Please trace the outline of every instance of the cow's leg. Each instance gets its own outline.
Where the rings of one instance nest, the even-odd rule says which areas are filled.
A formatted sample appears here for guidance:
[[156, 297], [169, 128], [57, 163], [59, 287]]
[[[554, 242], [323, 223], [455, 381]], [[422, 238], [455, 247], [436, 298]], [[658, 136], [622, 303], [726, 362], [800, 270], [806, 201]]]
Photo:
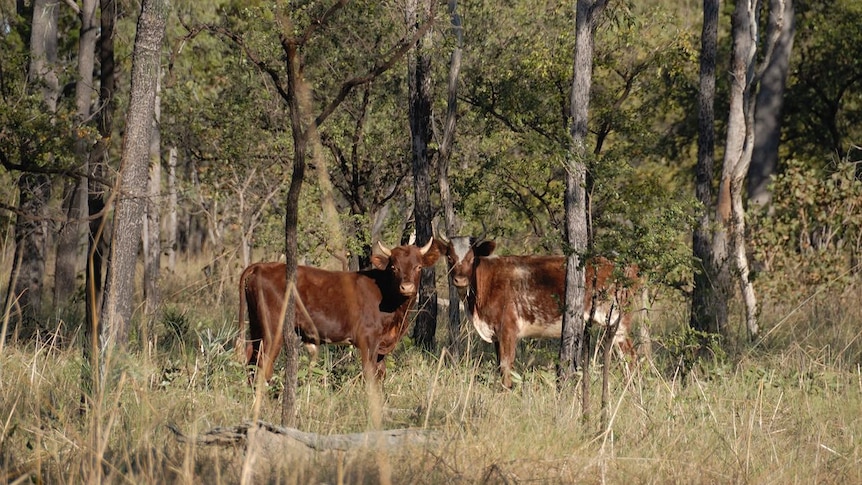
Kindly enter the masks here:
[[357, 342], [357, 347], [359, 351], [362, 367], [363, 376], [368, 384], [372, 384], [378, 381], [377, 375], [378, 367], [377, 359], [376, 358], [377, 354], [376, 350], [377, 346], [364, 341]]
[[260, 356], [260, 339], [256, 340], [252, 340], [246, 343], [245, 351], [246, 357], [245, 363], [247, 367], [252, 366], [248, 373], [248, 378], [249, 384], [254, 385], [255, 370], [259, 364]]
[[264, 354], [264, 362], [262, 365], [265, 379], [268, 384], [271, 380], [274, 371], [274, 365], [283, 345], [283, 335], [279, 332], [270, 335], [269, 344]]
[[512, 389], [512, 380], [511, 375], [514, 361], [515, 351], [517, 340], [516, 336], [512, 332], [506, 331], [505, 327], [499, 332], [494, 341], [503, 386], [508, 389]]
[[386, 370], [385, 355], [378, 354], [376, 360], [376, 364], [375, 375], [378, 380], [382, 383], [386, 376]]

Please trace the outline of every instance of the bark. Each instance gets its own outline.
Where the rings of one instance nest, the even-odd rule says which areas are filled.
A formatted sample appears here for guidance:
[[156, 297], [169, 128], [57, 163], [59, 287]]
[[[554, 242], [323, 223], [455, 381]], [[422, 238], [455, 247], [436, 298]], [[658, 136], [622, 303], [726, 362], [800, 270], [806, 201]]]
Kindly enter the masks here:
[[704, 15], [701, 43], [698, 130], [698, 151], [695, 172], [695, 184], [696, 196], [703, 208], [693, 235], [693, 254], [697, 267], [694, 277], [690, 318], [690, 326], [698, 330], [717, 334], [727, 325], [727, 294], [729, 287], [727, 276], [719, 271], [719, 260], [714, 252], [711, 239], [713, 220], [711, 209], [713, 205], [713, 181], [715, 138], [715, 115], [714, 111], [715, 95], [715, 76], [719, 11], [719, 0], [703, 0]]
[[793, 0], [769, 0], [769, 19], [766, 36], [769, 41], [774, 43], [774, 48], [766, 47], [773, 52], [767, 60], [760, 80], [756, 101], [754, 127], [754, 144], [751, 163], [748, 174], [748, 198], [753, 203], [765, 207], [771, 203], [772, 195], [769, 185], [772, 177], [776, 172], [781, 131], [783, 101], [789, 69], [789, 63], [795, 32]]
[[423, 429], [405, 429], [373, 430], [360, 433], [323, 435], [305, 432], [294, 428], [276, 426], [265, 422], [259, 421], [228, 427], [217, 427], [204, 432], [196, 436], [186, 436], [180, 429], [173, 425], [168, 425], [178, 443], [190, 443], [197, 446], [211, 446], [228, 447], [232, 449], [241, 448], [247, 456], [246, 460], [254, 460], [258, 473], [264, 472], [270, 468], [283, 465], [286, 456], [293, 460], [307, 460], [326, 454], [327, 460], [334, 459], [341, 461], [347, 458], [353, 459], [360, 454], [366, 456], [371, 450], [384, 451], [389, 455], [427, 447], [434, 449], [440, 446], [442, 437], [437, 431]]
[[[82, 230], [84, 226], [81, 222], [86, 212], [86, 191], [87, 185], [86, 178], [67, 181], [64, 185], [63, 206], [65, 220], [61, 222], [58, 232], [55, 259], [55, 270], [53, 294], [53, 302], [56, 307], [65, 306], [76, 290], [79, 264], [81, 259], [84, 239]], [[84, 152], [83, 157], [89, 156]]]
[[[143, 327], [148, 329], [150, 321], [157, 317], [158, 310], [160, 306], [159, 284], [161, 253], [160, 209], [161, 203], [161, 162], [160, 158], [161, 142], [159, 125], [160, 121], [160, 83], [157, 79], [153, 124], [149, 145], [149, 174], [147, 182], [148, 196], [145, 206], [145, 218], [143, 222], [144, 274], [144, 311], [148, 321]], [[144, 341], [149, 336], [144, 334]]]
[[296, 419], [296, 393], [298, 362], [298, 353], [297, 349], [298, 339], [294, 331], [296, 302], [294, 289], [298, 257], [297, 240], [299, 198], [306, 168], [306, 134], [303, 129], [303, 115], [301, 110], [307, 107], [307, 97], [300, 103], [298, 91], [302, 82], [299, 56], [296, 43], [283, 41], [287, 64], [288, 86], [287, 90], [288, 96], [286, 100], [289, 108], [294, 151], [293, 169], [289, 188], [286, 198], [285, 225], [285, 252], [287, 291], [286, 305], [283, 323], [284, 348], [286, 359], [281, 421], [282, 426], [292, 426]]
[[[418, 40], [408, 60], [409, 100], [409, 115], [411, 128], [412, 166], [414, 178], [414, 213], [417, 245], [424, 245], [433, 237], [430, 172], [430, 164], [428, 145], [431, 139], [431, 33], [428, 32]], [[422, 348], [430, 352], [434, 352], [437, 314], [436, 289], [435, 285], [436, 275], [435, 269], [431, 267], [422, 270], [417, 302], [417, 312], [412, 335], [415, 342]], [[432, 3], [428, 0], [410, 0], [407, 9], [407, 23], [411, 32], [417, 29], [421, 19], [430, 19]]]
[[[457, 90], [461, 64], [463, 40], [463, 30], [460, 16], [457, 10], [457, 0], [449, 0], [448, 5], [451, 21], [452, 34], [455, 38], [455, 45], [450, 58], [450, 66], [447, 91], [447, 112], [442, 137], [438, 151], [438, 181], [442, 208], [444, 215], [446, 236], [450, 238], [458, 235], [459, 227], [451, 195], [448, 175], [451, 152], [454, 140], [457, 116]], [[456, 302], [448, 306], [448, 351], [456, 359], [460, 357], [463, 344], [461, 336], [460, 319], [459, 294], [457, 289], [451, 281], [452, 268], [446, 273], [450, 275], [449, 282], [449, 302]]]
[[[19, 210], [14, 227], [15, 252], [6, 301], [6, 311], [17, 308], [20, 318], [18, 322], [25, 324], [24, 331], [28, 334], [37, 330], [37, 319], [42, 309], [42, 301], [48, 240], [48, 229], [44, 217], [52, 190], [51, 180], [45, 175], [25, 172], [20, 175], [17, 184], [19, 195]], [[49, 117], [56, 112], [60, 89], [56, 70], [58, 33], [57, 28], [59, 2], [55, 0], [35, 0], [33, 6], [32, 27], [30, 41], [30, 62], [28, 72], [28, 90], [41, 93], [43, 105]], [[27, 167], [36, 163], [28, 152], [21, 155], [21, 165]]]
[[51, 181], [46, 175], [25, 173], [20, 176], [17, 183], [19, 194], [19, 211], [14, 228], [15, 250], [9, 286], [12, 290], [7, 293], [6, 311], [19, 317], [16, 324], [15, 340], [22, 330], [25, 336], [30, 337], [39, 329], [38, 318], [42, 309], [42, 298], [44, 281], [48, 235], [47, 223], [39, 217], [44, 213], [51, 194]]
[[177, 214], [177, 195], [176, 172], [177, 148], [172, 146], [169, 150], [167, 165], [168, 169], [167, 182], [168, 199], [167, 210], [167, 238], [166, 242], [167, 264], [168, 268], [171, 273], [175, 272], [176, 262], [177, 238], [178, 219]]
[[[82, 254], [85, 225], [81, 222], [87, 212], [86, 204], [87, 180], [83, 178], [66, 183], [64, 191], [64, 207], [67, 221], [60, 227], [55, 266], [54, 299], [55, 306], [64, 304], [74, 292]], [[75, 125], [79, 128], [89, 122], [94, 87], [93, 78], [96, 44], [98, 33], [96, 22], [96, 10], [97, 0], [82, 0], [79, 17], [81, 21], [79, 40], [77, 71], [77, 80], [75, 86], [75, 98], [76, 110]], [[80, 137], [75, 142], [75, 157], [83, 174], [88, 172], [89, 141]]]
[[584, 419], [589, 417], [589, 373], [585, 364], [589, 353], [586, 346], [587, 334], [583, 314], [583, 304], [585, 292], [585, 270], [582, 258], [586, 251], [588, 242], [586, 186], [587, 178], [587, 156], [588, 116], [591, 86], [594, 37], [597, 18], [606, 5], [606, 0], [578, 0], [576, 7], [576, 43], [573, 55], [573, 75], [571, 97], [571, 145], [567, 159], [564, 201], [565, 213], [565, 244], [567, 256], [566, 268], [565, 300], [561, 338], [561, 343], [557, 375], [560, 385], [569, 385], [574, 379], [579, 364], [583, 367], [582, 390], [582, 408]]
[[100, 344], [102, 349], [115, 346], [126, 347], [133, 306], [134, 277], [147, 194], [147, 177], [149, 146], [151, 136], [159, 69], [160, 49], [164, 37], [169, 5], [168, 0], [143, 0], [133, 51], [130, 100], [126, 120], [120, 171], [120, 184], [114, 213], [112, 241], [108, 264], [104, 297], [100, 317], [103, 329]]
[[754, 3], [739, 1], [733, 15], [732, 28], [733, 44], [730, 73], [730, 99], [725, 152], [723, 163], [717, 218], [719, 223], [714, 241], [728, 246], [728, 257], [723, 260], [721, 271], [729, 273], [734, 269], [741, 288], [746, 309], [746, 324], [750, 337], [754, 338], [758, 334], [757, 313], [757, 303], [753, 286], [749, 278], [749, 271], [745, 246], [745, 236], [743, 196], [745, 191], [744, 180], [751, 162], [754, 133], [753, 93], [757, 30], [757, 22]]

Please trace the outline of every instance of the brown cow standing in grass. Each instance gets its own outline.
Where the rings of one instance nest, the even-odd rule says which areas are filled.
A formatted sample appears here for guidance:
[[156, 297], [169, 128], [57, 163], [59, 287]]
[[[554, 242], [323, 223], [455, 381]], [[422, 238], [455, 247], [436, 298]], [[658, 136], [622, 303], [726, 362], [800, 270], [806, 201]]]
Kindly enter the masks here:
[[[511, 372], [518, 340], [522, 338], [560, 338], [562, 327], [562, 309], [565, 299], [565, 256], [491, 256], [497, 245], [492, 241], [478, 241], [469, 237], [453, 237], [442, 251], [446, 254], [452, 273], [453, 284], [459, 289], [475, 328], [483, 340], [494, 344], [503, 384], [507, 389], [512, 387]], [[634, 347], [629, 336], [631, 321], [629, 301], [637, 275], [637, 267], [626, 267], [624, 281], [613, 279], [614, 264], [604, 258], [599, 258], [586, 266], [586, 287], [584, 305], [584, 320], [617, 327], [612, 342], [623, 353], [635, 358]], [[594, 295], [597, 306], [593, 312]]]
[[[440, 256], [439, 250], [433, 239], [422, 248], [409, 244], [390, 249], [378, 242], [382, 254], [372, 254], [372, 269], [355, 272], [330, 271], [306, 266], [297, 267], [296, 329], [313, 358], [317, 353], [317, 347], [320, 343], [354, 345], [359, 351], [364, 375], [368, 380], [385, 378], [385, 356], [391, 352], [408, 328], [408, 310], [415, 301], [422, 267], [432, 267]], [[282, 328], [286, 289], [286, 268], [284, 263], [254, 263], [243, 271], [239, 283], [240, 290], [238, 351], [244, 354], [245, 362], [261, 369], [267, 382], [272, 378], [274, 362], [283, 346]], [[246, 303], [248, 308], [250, 340], [246, 340], [244, 326]]]

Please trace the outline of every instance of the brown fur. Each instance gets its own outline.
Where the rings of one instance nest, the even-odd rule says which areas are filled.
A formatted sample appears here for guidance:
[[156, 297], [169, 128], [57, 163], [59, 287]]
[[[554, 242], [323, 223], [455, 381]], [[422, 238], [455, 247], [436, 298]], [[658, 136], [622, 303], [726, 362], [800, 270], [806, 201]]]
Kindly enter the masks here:
[[[460, 251], [464, 252], [467, 242], [462, 238], [453, 238], [442, 251], [448, 258], [454, 283], [466, 298], [467, 309], [476, 328], [482, 338], [494, 343], [503, 385], [508, 388], [512, 387], [511, 374], [518, 339], [526, 337], [559, 338], [562, 325], [562, 308], [565, 298], [565, 258], [561, 256], [514, 256], [490, 257], [496, 246], [493, 241], [469, 241], [469, 249], [459, 257], [452, 241], [462, 239]], [[626, 356], [635, 357], [634, 347], [629, 335], [631, 324], [630, 299], [637, 276], [637, 268], [633, 266], [625, 269], [625, 282], [613, 279], [614, 264], [603, 257], [587, 264], [584, 309], [584, 320], [591, 318], [598, 324], [606, 325], [608, 312], [615, 316], [610, 319], [611, 331], [615, 331], [614, 343]], [[597, 307], [593, 313], [594, 296]]]
[[[393, 248], [388, 256], [376, 254], [371, 257], [374, 268], [357, 272], [329, 271], [306, 266], [297, 267], [297, 281], [296, 330], [312, 354], [316, 354], [316, 346], [324, 343], [353, 345], [359, 350], [364, 376], [383, 379], [385, 375], [385, 356], [391, 352], [407, 330], [408, 324], [407, 313], [416, 296], [421, 268], [433, 266], [439, 256], [438, 245], [429, 243], [424, 249], [411, 244]], [[267, 382], [272, 376], [274, 363], [283, 345], [282, 316], [286, 290], [286, 267], [284, 263], [254, 263], [243, 271], [239, 284], [240, 295], [239, 316], [240, 333], [237, 342], [237, 348], [243, 355], [245, 362], [261, 369]], [[250, 339], [246, 341], [243, 327], [247, 304]]]

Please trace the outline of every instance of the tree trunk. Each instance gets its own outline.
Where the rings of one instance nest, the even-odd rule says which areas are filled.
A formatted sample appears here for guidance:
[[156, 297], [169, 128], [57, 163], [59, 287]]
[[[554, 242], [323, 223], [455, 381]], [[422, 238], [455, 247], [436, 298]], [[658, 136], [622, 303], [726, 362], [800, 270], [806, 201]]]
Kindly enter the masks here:
[[167, 167], [168, 165], [167, 186], [168, 194], [167, 215], [168, 219], [167, 226], [167, 238], [166, 242], [167, 248], [167, 264], [168, 268], [171, 273], [175, 272], [176, 262], [177, 238], [177, 226], [178, 222], [177, 211], [176, 160], [177, 162], [177, 148], [172, 146], [169, 150]]
[[565, 245], [567, 249], [565, 299], [559, 360], [557, 375], [560, 385], [566, 385], [574, 379], [579, 363], [583, 365], [582, 388], [582, 409], [584, 420], [589, 418], [589, 371], [585, 363], [589, 352], [585, 345], [588, 337], [583, 316], [583, 305], [585, 293], [585, 269], [581, 259], [586, 251], [588, 242], [586, 187], [588, 151], [586, 147], [588, 131], [588, 118], [592, 72], [593, 49], [596, 20], [606, 4], [606, 0], [578, 0], [576, 7], [576, 43], [573, 55], [573, 75], [571, 97], [571, 145], [566, 168], [566, 186], [564, 198], [565, 214]]
[[[6, 305], [8, 312], [13, 306], [20, 309], [21, 321], [27, 334], [37, 330], [36, 319], [41, 312], [48, 239], [48, 231], [44, 216], [52, 191], [51, 181], [46, 175], [31, 173], [22, 173], [18, 179], [19, 203], [20, 212], [16, 219], [14, 235], [16, 247]], [[28, 88], [32, 93], [39, 89], [47, 113], [51, 116], [56, 112], [60, 89], [56, 70], [59, 2], [55, 0], [34, 0], [30, 42], [30, 62], [28, 76]], [[25, 159], [28, 155], [23, 153], [21, 163], [24, 167], [34, 164], [34, 160]]]
[[103, 329], [100, 342], [101, 348], [111, 348], [115, 345], [126, 347], [133, 306], [135, 268], [140, 240], [147, 192], [147, 177], [148, 159], [159, 69], [159, 57], [170, 3], [166, 0], [143, 0], [133, 51], [130, 100], [126, 120], [120, 171], [120, 182], [113, 222], [113, 233], [107, 271], [105, 291], [100, 318]]
[[[147, 182], [149, 196], [146, 200], [145, 209], [145, 218], [143, 223], [144, 283], [143, 287], [144, 311], [147, 320], [142, 328], [148, 329], [151, 322], [157, 316], [160, 305], [159, 285], [161, 252], [160, 208], [161, 204], [161, 161], [160, 156], [161, 144], [159, 122], [160, 124], [160, 81], [157, 77], [156, 92], [152, 132], [149, 143], [149, 174]], [[144, 342], [149, 335], [144, 335]]]
[[20, 175], [18, 182], [19, 200], [19, 211], [14, 228], [15, 252], [9, 287], [12, 290], [7, 292], [6, 310], [10, 314], [14, 311], [19, 317], [15, 333], [15, 339], [22, 332], [29, 338], [39, 329], [38, 318], [41, 312], [48, 236], [47, 223], [39, 218], [45, 211], [51, 192], [51, 181], [46, 175], [25, 173]]
[[306, 167], [306, 133], [303, 129], [305, 117], [301, 110], [310, 108], [301, 101], [310, 102], [306, 96], [299, 100], [300, 93], [307, 94], [307, 89], [301, 77], [301, 67], [296, 43], [282, 41], [286, 55], [288, 82], [288, 101], [294, 150], [293, 168], [290, 185], [286, 198], [285, 225], [285, 255], [287, 290], [286, 306], [283, 321], [284, 350], [286, 357], [284, 387], [282, 398], [282, 408], [281, 425], [292, 426], [296, 419], [296, 393], [298, 362], [297, 337], [294, 331], [296, 302], [293, 288], [295, 284], [298, 256], [297, 241], [299, 199]]
[[[58, 232], [55, 259], [55, 270], [53, 294], [53, 302], [56, 307], [63, 307], [74, 294], [77, 284], [78, 264], [81, 259], [83, 236], [81, 220], [86, 213], [85, 207], [86, 201], [85, 197], [87, 184], [86, 178], [67, 181], [64, 185], [63, 208], [65, 219], [60, 225]], [[87, 152], [79, 156], [88, 157]]]
[[[430, 171], [430, 161], [427, 148], [431, 138], [431, 60], [430, 55], [431, 33], [427, 32], [423, 37], [418, 40], [408, 61], [409, 97], [409, 113], [412, 141], [412, 164], [414, 179], [414, 211], [417, 245], [425, 245], [433, 236], [432, 219]], [[417, 314], [412, 335], [415, 342], [427, 351], [434, 352], [437, 313], [436, 274], [434, 267], [422, 269], [417, 302]], [[430, 19], [431, 7], [430, 0], [410, 0], [407, 7], [407, 23], [411, 33], [417, 29], [421, 19]]]
[[[451, 54], [447, 93], [447, 112], [442, 139], [439, 145], [438, 154], [438, 179], [442, 209], [444, 213], [446, 236], [450, 238], [458, 235], [459, 229], [450, 192], [450, 187], [448, 175], [451, 151], [454, 139], [457, 116], [457, 95], [458, 79], [460, 74], [463, 40], [463, 30], [460, 16], [457, 11], [457, 0], [449, 0], [448, 4], [451, 17], [452, 34], [455, 38], [455, 46]], [[459, 293], [449, 277], [448, 332], [449, 336], [448, 345], [449, 353], [456, 359], [460, 357], [463, 344], [461, 337], [460, 320]], [[450, 267], [447, 273], [451, 276], [452, 272]]]
[[101, 333], [98, 317], [102, 299], [103, 262], [106, 251], [104, 233], [106, 221], [103, 212], [105, 205], [105, 188], [94, 179], [102, 179], [106, 172], [105, 165], [112, 131], [114, 106], [113, 95], [115, 89], [114, 58], [114, 46], [113, 42], [116, 11], [114, 0], [100, 0], [100, 34], [97, 45], [100, 69], [99, 109], [97, 123], [100, 137], [90, 155], [88, 171], [89, 175], [87, 197], [89, 220], [88, 254], [86, 263], [87, 269], [85, 273], [86, 321], [87, 342], [84, 347], [87, 361], [96, 353], [87, 355], [89, 351], [98, 348], [97, 336]]
[[769, 184], [776, 171], [780, 138], [783, 102], [795, 30], [793, 0], [769, 0], [769, 19], [766, 36], [767, 42], [774, 42], [774, 47], [767, 45], [767, 51], [771, 50], [772, 55], [767, 59], [756, 98], [755, 116], [754, 143], [751, 164], [748, 174], [748, 198], [753, 203], [765, 207], [771, 203], [772, 195]]
[[[66, 184], [63, 204], [66, 216], [66, 220], [59, 232], [55, 268], [54, 291], [54, 305], [64, 305], [72, 295], [77, 285], [77, 278], [85, 227], [81, 222], [87, 212], [86, 205], [87, 179], [82, 177]], [[80, 128], [87, 122], [90, 116], [93, 91], [93, 78], [96, 44], [98, 33], [96, 22], [96, 10], [97, 0], [83, 0], [80, 11], [81, 25], [79, 39], [76, 90], [76, 126]], [[88, 172], [89, 149], [88, 140], [78, 137], [75, 146], [75, 157], [83, 174]]]
[[693, 234], [693, 255], [698, 266], [695, 272], [690, 317], [690, 325], [693, 329], [718, 334], [727, 324], [727, 293], [729, 286], [726, 275], [721, 273], [718, 266], [719, 261], [713, 252], [712, 237], [713, 178], [715, 139], [714, 127], [715, 79], [719, 9], [719, 0], [703, 0], [704, 16], [701, 43], [700, 70], [698, 151], [695, 178], [696, 197], [702, 205], [702, 211]]
[[718, 226], [715, 241], [728, 246], [728, 257], [722, 267], [723, 272], [731, 273], [731, 265], [735, 266], [735, 273], [741, 288], [746, 308], [746, 323], [750, 338], [758, 334], [756, 299], [750, 278], [745, 246], [744, 208], [743, 203], [744, 179], [751, 162], [754, 135], [753, 96], [757, 30], [757, 22], [753, 4], [739, 1], [733, 15], [732, 27], [733, 45], [730, 73], [730, 97], [726, 144], [723, 164], [718, 207]]

